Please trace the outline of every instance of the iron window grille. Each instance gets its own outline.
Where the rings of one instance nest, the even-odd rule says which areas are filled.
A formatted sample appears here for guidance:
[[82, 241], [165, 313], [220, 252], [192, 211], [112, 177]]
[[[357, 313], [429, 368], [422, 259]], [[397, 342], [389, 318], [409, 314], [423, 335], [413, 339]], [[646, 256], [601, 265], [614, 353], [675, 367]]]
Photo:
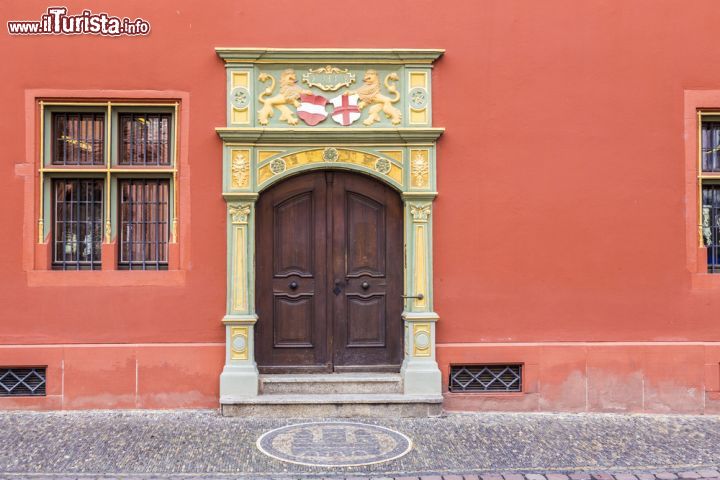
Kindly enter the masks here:
[[0, 367], [0, 397], [5, 396], [46, 396], [46, 367], [40, 367], [22, 368], [18, 367]]
[[53, 165], [104, 165], [105, 117], [103, 113], [90, 112], [80, 113], [57, 112], [52, 114], [52, 151], [51, 156]]
[[147, 166], [170, 165], [170, 114], [121, 114], [119, 117], [120, 139], [119, 165], [138, 165]]
[[449, 392], [518, 392], [522, 391], [522, 366], [518, 364], [508, 364], [504, 365], [451, 365], [451, 369], [449, 379]]
[[41, 155], [38, 228], [38, 243], [44, 243], [50, 236], [51, 268], [66, 270], [92, 270], [102, 268], [101, 253], [103, 242], [110, 243], [116, 234], [118, 244], [117, 269], [168, 269], [169, 243], [177, 242], [177, 193], [176, 138], [178, 103], [150, 103], [142, 105], [130, 102], [40, 102], [41, 119]]
[[169, 213], [169, 182], [165, 179], [129, 179], [120, 181], [120, 267], [128, 269], [166, 269], [168, 261]]
[[65, 178], [52, 180], [53, 228], [53, 268], [62, 270], [99, 269], [101, 265], [101, 248], [103, 224], [103, 180], [90, 178]]
[[720, 121], [701, 121], [701, 138], [700, 173], [700, 195], [699, 216], [700, 226], [699, 230], [701, 244], [707, 248], [707, 267], [708, 273], [720, 273], [720, 182], [720, 177], [716, 178], [713, 176], [720, 173]]

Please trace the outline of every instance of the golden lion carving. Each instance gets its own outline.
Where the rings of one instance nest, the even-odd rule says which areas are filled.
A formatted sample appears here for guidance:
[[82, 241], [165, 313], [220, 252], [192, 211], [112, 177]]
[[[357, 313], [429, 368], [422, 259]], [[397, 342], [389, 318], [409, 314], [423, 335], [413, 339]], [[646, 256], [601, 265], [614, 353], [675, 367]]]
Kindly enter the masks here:
[[286, 69], [281, 73], [280, 80], [280, 89], [277, 95], [266, 98], [264, 97], [272, 95], [276, 85], [275, 79], [272, 75], [265, 73], [261, 73], [258, 78], [262, 83], [270, 79], [270, 85], [259, 95], [258, 99], [263, 105], [258, 114], [258, 120], [261, 125], [267, 125], [269, 122], [269, 118], [273, 116], [275, 106], [281, 112], [280, 121], [285, 121], [290, 125], [297, 125], [298, 119], [286, 104], [291, 104], [297, 108], [300, 105], [299, 98], [301, 94], [311, 94], [312, 92], [304, 89], [297, 84], [297, 78], [294, 69]]
[[388, 92], [395, 98], [389, 98], [381, 93], [381, 87], [377, 71], [373, 69], [368, 69], [365, 73], [363, 79], [364, 85], [349, 94], [358, 94], [359, 98], [358, 108], [362, 109], [366, 106], [370, 105], [367, 116], [363, 123], [368, 126], [380, 121], [380, 112], [382, 111], [394, 126], [401, 123], [401, 111], [392, 105], [400, 100], [400, 95], [395, 84], [390, 83], [391, 80], [396, 82], [400, 79], [395, 72], [389, 74], [385, 77], [384, 84]]

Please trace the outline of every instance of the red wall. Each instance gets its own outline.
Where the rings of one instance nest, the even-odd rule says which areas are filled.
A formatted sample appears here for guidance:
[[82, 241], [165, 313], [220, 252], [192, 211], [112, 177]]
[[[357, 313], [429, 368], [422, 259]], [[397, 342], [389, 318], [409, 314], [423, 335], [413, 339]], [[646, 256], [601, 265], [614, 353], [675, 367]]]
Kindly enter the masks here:
[[[449, 362], [519, 361], [526, 364], [526, 393], [509, 398], [448, 396], [448, 408], [645, 411], [709, 411], [715, 408], [720, 359], [719, 280], [697, 281], [688, 260], [686, 202], [694, 202], [686, 180], [685, 90], [720, 89], [720, 64], [715, 46], [720, 13], [715, 1], [547, 1], [493, 0], [452, 2], [444, 11], [436, 1], [391, 2], [368, 0], [353, 10], [336, 1], [211, 2], [103, 1], [103, 10], [113, 15], [145, 18], [153, 25], [150, 36], [133, 38], [0, 36], [0, 59], [5, 68], [0, 89], [0, 201], [3, 205], [0, 241], [0, 345], [0, 364], [22, 364], [27, 356], [52, 366], [49, 373], [65, 383], [52, 402], [22, 405], [73, 408], [112, 406], [215, 406], [223, 359], [225, 291], [225, 208], [221, 192], [221, 143], [213, 129], [225, 123], [225, 67], [213, 50], [215, 46], [445, 48], [433, 76], [434, 125], [447, 128], [438, 145], [439, 196], [435, 208], [435, 308], [438, 313], [438, 358], [445, 372]], [[29, 228], [24, 216], [28, 151], [35, 140], [25, 129], [29, 89], [92, 90], [168, 90], [186, 93], [189, 212], [179, 220], [186, 223], [184, 275], [167, 286], [32, 286], [23, 264]], [[6, 2], [1, 20], [37, 19], [49, 5], [45, 1]], [[118, 384], [94, 387], [92, 364], [103, 364]], [[153, 398], [151, 376], [178, 378]], [[87, 2], [66, 2], [71, 14], [90, 6]], [[0, 408], [20, 405], [7, 399], [0, 399]]]

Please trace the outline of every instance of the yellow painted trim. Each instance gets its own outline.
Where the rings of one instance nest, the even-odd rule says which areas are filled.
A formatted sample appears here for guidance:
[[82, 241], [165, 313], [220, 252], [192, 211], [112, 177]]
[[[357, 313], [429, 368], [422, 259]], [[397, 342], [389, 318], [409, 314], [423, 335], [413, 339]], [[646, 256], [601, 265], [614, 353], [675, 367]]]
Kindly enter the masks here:
[[111, 243], [112, 230], [111, 217], [111, 169], [112, 165], [111, 156], [112, 121], [111, 110], [111, 103], [107, 101], [106, 112], [106, 132], [105, 143], [106, 147], [104, 163], [106, 171], [105, 190], [106, 195], [105, 196], [106, 205], [105, 212], [106, 217], [105, 226], [105, 243]]
[[63, 102], [43, 102], [47, 106], [89, 106], [104, 107], [108, 105], [124, 107], [124, 106], [159, 107], [172, 107], [176, 105], [176, 103], [154, 103], [150, 102], [144, 103], [133, 103], [113, 101], [105, 102], [77, 102], [65, 101]]
[[172, 243], [177, 243], [178, 231], [178, 224], [179, 220], [178, 215], [178, 202], [179, 196], [178, 192], [179, 188], [178, 175], [178, 170], [177, 147], [179, 139], [178, 124], [178, 103], [174, 103], [173, 126], [173, 142], [172, 163], [173, 167], [172, 171], [173, 181], [173, 211], [172, 234]]
[[38, 243], [40, 244], [44, 243], [44, 169], [45, 165], [44, 148], [44, 125], [45, 121], [44, 114], [44, 105], [43, 101], [39, 101], [40, 113], [40, 130], [39, 155], [40, 163], [39, 186], [39, 199], [38, 232]]
[[233, 302], [233, 311], [246, 312], [248, 308], [248, 304], [246, 278], [246, 257], [245, 253], [246, 251], [245, 226], [239, 225], [234, 227], [234, 246], [235, 260], [233, 264], [233, 290], [232, 294]]
[[[230, 337], [231, 359], [234, 360], [248, 360], [249, 350], [249, 326], [230, 326], [231, 333]], [[235, 343], [235, 338], [242, 338], [244, 345], [242, 348], [236, 348]]]
[[[431, 357], [432, 338], [431, 323], [413, 323], [413, 356], [418, 357]], [[427, 341], [425, 345], [419, 344], [418, 339], [422, 339], [423, 335], [427, 337]]]
[[413, 310], [424, 310], [427, 306], [427, 297], [428, 293], [426, 287], [426, 249], [425, 228], [425, 224], [415, 224], [415, 255], [414, 278], [414, 284], [415, 290], [414, 295], [423, 294], [422, 299], [415, 298], [413, 302]]
[[239, 189], [248, 188], [250, 184], [251, 168], [251, 153], [249, 149], [231, 149], [230, 154], [231, 159], [230, 166], [230, 184], [231, 188]]
[[431, 153], [429, 149], [410, 149], [410, 183], [412, 188], [430, 188], [430, 172], [432, 167], [431, 162]]

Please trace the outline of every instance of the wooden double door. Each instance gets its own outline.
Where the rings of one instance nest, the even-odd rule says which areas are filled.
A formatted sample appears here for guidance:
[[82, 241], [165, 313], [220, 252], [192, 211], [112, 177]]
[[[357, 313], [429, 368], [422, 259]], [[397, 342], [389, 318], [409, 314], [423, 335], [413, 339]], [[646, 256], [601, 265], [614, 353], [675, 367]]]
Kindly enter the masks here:
[[256, 359], [261, 372], [398, 371], [402, 362], [403, 342], [402, 302], [403, 282], [403, 207], [399, 195], [386, 185], [363, 175], [337, 171], [323, 171], [303, 174], [283, 181], [261, 194], [256, 207], [256, 307], [259, 318], [256, 328]]

